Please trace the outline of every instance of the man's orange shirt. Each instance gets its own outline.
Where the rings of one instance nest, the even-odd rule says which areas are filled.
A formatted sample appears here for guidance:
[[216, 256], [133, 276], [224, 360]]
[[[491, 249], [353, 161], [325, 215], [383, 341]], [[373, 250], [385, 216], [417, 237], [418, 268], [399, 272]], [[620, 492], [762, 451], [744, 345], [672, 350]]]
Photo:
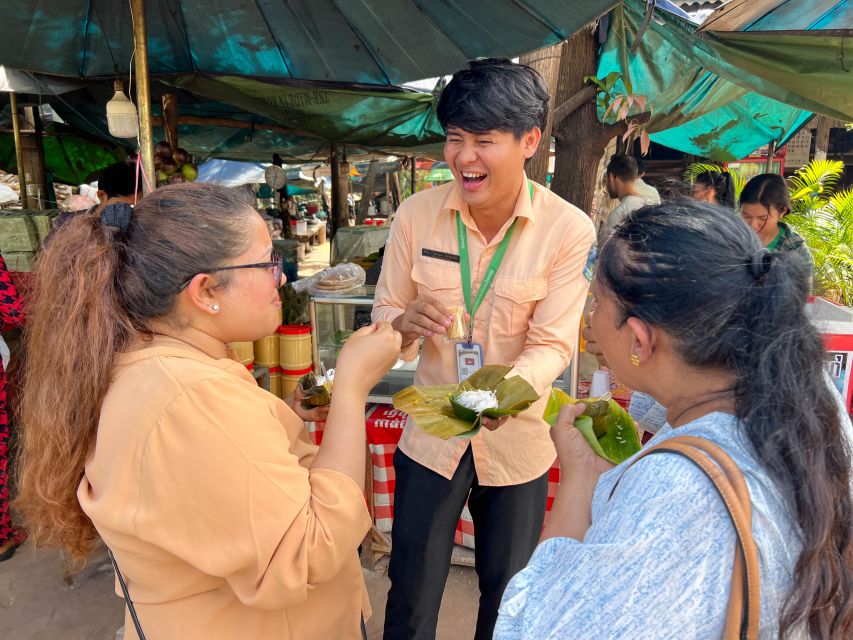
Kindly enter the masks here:
[[[532, 202], [526, 180], [516, 200], [513, 216], [490, 242], [479, 232], [454, 182], [417, 193], [402, 203], [393, 222], [384, 255], [382, 272], [375, 293], [373, 320], [392, 322], [419, 295], [428, 295], [448, 306], [464, 306], [459, 263], [445, 259], [459, 254], [455, 215], [458, 209], [467, 228], [473, 296], [477, 291], [496, 249], [514, 219], [518, 222], [491, 288], [475, 316], [473, 339], [483, 347], [483, 364], [514, 364], [512, 375], [522, 375], [543, 396], [537, 403], [493, 432], [482, 429], [473, 439], [454, 438], [445, 441], [420, 431], [410, 419], [398, 446], [408, 457], [450, 479], [470, 442], [479, 484], [489, 486], [516, 485], [541, 477], [554, 462], [555, 451], [542, 415], [552, 383], [568, 365], [578, 337], [580, 318], [590, 284], [584, 274], [595, 237], [594, 226], [584, 213], [535, 182]], [[427, 386], [457, 382], [455, 347], [439, 335], [424, 340], [414, 384]], [[403, 350], [401, 357], [410, 361], [417, 355], [418, 341]]]

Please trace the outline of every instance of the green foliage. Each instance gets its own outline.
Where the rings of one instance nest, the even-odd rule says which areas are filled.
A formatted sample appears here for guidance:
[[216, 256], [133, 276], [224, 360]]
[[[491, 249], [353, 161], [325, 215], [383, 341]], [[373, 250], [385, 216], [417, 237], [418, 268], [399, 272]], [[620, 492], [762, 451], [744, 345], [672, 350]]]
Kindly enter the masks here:
[[831, 195], [838, 181], [844, 170], [844, 162], [832, 160], [812, 160], [809, 164], [802, 167], [789, 179], [790, 193], [794, 212], [807, 212], [816, 206], [820, 206], [824, 198], [827, 194]]
[[844, 163], [837, 161], [815, 160], [798, 170], [789, 180], [793, 211], [785, 219], [786, 223], [803, 237], [811, 252], [814, 263], [814, 292], [846, 306], [853, 306], [853, 188], [835, 192], [835, 188], [844, 170]]

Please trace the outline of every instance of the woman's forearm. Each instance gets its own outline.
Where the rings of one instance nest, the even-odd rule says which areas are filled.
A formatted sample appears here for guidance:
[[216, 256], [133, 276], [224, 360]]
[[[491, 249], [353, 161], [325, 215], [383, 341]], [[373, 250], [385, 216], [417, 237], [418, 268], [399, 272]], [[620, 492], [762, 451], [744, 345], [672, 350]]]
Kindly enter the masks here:
[[324, 431], [322, 444], [312, 464], [310, 469], [321, 468], [335, 470], [351, 477], [360, 487], [364, 488], [366, 442], [365, 437], [365, 404], [366, 398], [356, 393], [350, 393], [336, 388]]
[[554, 500], [542, 534], [541, 540], [557, 537], [567, 537], [582, 541], [591, 523], [591, 505], [597, 479], [583, 477], [567, 474], [562, 480]]

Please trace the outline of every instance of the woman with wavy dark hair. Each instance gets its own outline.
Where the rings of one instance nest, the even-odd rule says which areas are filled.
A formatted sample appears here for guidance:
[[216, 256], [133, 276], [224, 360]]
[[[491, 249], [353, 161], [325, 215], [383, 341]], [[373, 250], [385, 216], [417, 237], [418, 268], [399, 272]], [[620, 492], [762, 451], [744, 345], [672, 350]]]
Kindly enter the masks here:
[[[759, 554], [760, 594], [759, 639], [811, 637], [838, 640], [853, 638], [853, 503], [851, 499], [851, 423], [823, 370], [824, 352], [820, 336], [805, 315], [804, 302], [809, 286], [809, 265], [797, 252], [772, 252], [763, 247], [757, 235], [726, 210], [697, 203], [674, 203], [640, 209], [619, 226], [602, 249], [593, 286], [596, 302], [590, 326], [611, 368], [623, 383], [651, 395], [666, 408], [667, 424], [647, 446], [663, 443], [676, 436], [693, 435], [715, 444], [731, 457], [744, 477], [750, 494], [752, 535]], [[504, 596], [495, 638], [719, 639], [724, 635], [737, 535], [727, 508], [707, 476], [687, 458], [669, 452], [630, 460], [614, 468], [594, 454], [573, 424], [577, 409], [565, 409], [552, 433], [564, 476], [542, 539], [528, 566], [512, 580]]]
[[334, 392], [322, 447], [311, 445], [299, 414], [257, 384], [247, 369], [228, 355], [227, 343], [268, 336], [278, 324], [282, 270], [265, 224], [242, 192], [203, 183], [166, 186], [142, 198], [134, 209], [123, 203], [75, 216], [60, 227], [38, 258], [36, 295], [26, 331], [27, 360], [21, 405], [22, 449], [18, 504], [35, 543], [57, 546], [83, 564], [100, 536], [113, 554], [127, 586], [126, 638], [136, 638], [134, 611], [143, 632], [152, 640], [172, 638], [310, 640], [361, 639], [368, 606], [357, 550], [371, 524], [363, 496], [365, 461], [364, 403], [368, 392], [397, 359], [401, 336], [387, 325], [378, 324], [354, 333], [339, 356]]

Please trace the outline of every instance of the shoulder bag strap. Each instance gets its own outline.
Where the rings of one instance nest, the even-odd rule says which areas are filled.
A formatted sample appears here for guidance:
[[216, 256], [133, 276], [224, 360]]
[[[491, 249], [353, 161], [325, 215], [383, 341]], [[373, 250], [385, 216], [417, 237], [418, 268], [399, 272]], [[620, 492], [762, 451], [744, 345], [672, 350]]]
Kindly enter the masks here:
[[111, 551], [108, 547], [107, 550], [108, 554], [112, 562], [115, 572], [120, 584], [133, 623], [137, 634], [140, 640], [146, 640], [145, 636], [138, 618], [133, 602], [130, 597], [128, 589], [121, 572]]
[[[742, 474], [735, 463], [721, 448], [707, 440], [691, 436], [678, 436], [667, 440], [642, 452], [625, 470], [645, 456], [656, 453], [675, 453], [688, 458], [706, 474], [715, 486], [725, 504], [736, 530], [737, 541], [733, 569], [732, 586], [728, 605], [727, 618], [723, 640], [757, 640], [760, 615], [760, 584], [758, 556], [751, 530], [751, 507], [748, 489]], [[611, 490], [611, 498], [621, 477]]]

